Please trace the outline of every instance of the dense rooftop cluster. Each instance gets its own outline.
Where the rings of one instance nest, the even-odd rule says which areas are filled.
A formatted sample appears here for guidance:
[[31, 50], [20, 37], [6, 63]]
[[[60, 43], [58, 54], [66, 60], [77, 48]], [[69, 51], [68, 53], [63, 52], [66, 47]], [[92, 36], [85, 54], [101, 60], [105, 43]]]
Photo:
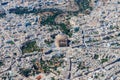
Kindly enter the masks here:
[[119, 0], [0, 0], [0, 80], [120, 80], [120, 34], [120, 13]]

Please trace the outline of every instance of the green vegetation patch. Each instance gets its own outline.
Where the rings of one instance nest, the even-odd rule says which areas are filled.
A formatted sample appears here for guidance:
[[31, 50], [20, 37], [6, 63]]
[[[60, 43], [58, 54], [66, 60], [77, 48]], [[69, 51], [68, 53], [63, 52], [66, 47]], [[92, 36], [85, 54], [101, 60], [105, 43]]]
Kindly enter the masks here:
[[53, 12], [59, 11], [57, 12], [63, 12], [59, 9], [53, 8], [52, 9], [48, 8], [44, 9], [38, 8], [39, 9], [33, 8], [31, 8], [31, 9], [27, 7], [23, 7], [22, 6], [18, 7], [9, 9], [9, 13], [13, 13], [19, 15], [28, 14], [32, 14], [30, 13], [36, 14], [44, 12], [50, 12], [48, 11]]
[[111, 46], [120, 46], [120, 44], [118, 43], [112, 43]]
[[40, 63], [41, 67], [44, 72], [49, 72], [51, 70], [49, 69], [57, 70], [57, 68], [61, 66], [63, 62], [63, 58], [62, 60], [63, 56], [60, 57], [54, 56], [50, 59], [52, 60], [46, 61], [41, 60]]
[[36, 51], [39, 51], [39, 47], [37, 46], [36, 41], [32, 40], [34, 41], [29, 41], [23, 44], [23, 47], [22, 45], [21, 49], [23, 53], [28, 53]]
[[8, 41], [5, 43], [11, 44], [11, 45], [15, 43], [12, 41]]
[[57, 27], [55, 29], [54, 27], [50, 30], [56, 29], [60, 29], [63, 33], [71, 37], [72, 35], [71, 31], [70, 33], [70, 27], [69, 29], [65, 23], [57, 23], [55, 22], [55, 18], [60, 14], [62, 14], [60, 12], [56, 12], [56, 13], [53, 14], [55, 15], [49, 16], [48, 15], [47, 19], [43, 19], [41, 22], [42, 25], [51, 25]]
[[54, 41], [52, 40], [44, 40], [45, 43], [50, 46]]
[[4, 14], [0, 14], [0, 18], [4, 18], [6, 15], [6, 13], [2, 13]]
[[91, 39], [88, 41], [86, 41], [86, 43], [97, 42], [99, 40]]
[[96, 75], [93, 77], [96, 79], [98, 79], [98, 76]]
[[24, 7], [20, 6], [21, 7], [17, 7], [15, 8], [9, 9], [9, 13], [13, 13], [19, 15], [27, 14], [34, 13], [38, 13], [38, 10], [36, 9], [31, 9], [31, 10], [27, 8], [29, 7]]
[[102, 39], [104, 40], [109, 40], [113, 38], [113, 36], [107, 36]]
[[31, 73], [31, 69], [25, 69], [21, 68], [20, 70], [20, 74], [26, 77], [29, 77]]
[[77, 70], [81, 69], [81, 70], [90, 68], [86, 66], [81, 62], [80, 62], [77, 67]]
[[53, 77], [51, 77], [51, 80], [55, 80], [55, 78]]
[[[63, 59], [64, 56], [63, 55], [57, 56], [59, 55], [55, 55], [49, 60], [47, 60], [45, 61], [41, 59], [39, 63], [40, 64], [33, 63], [33, 67], [37, 73], [38, 70], [45, 72], [43, 73], [49, 73], [53, 71], [56, 71], [56, 73], [60, 73], [57, 71], [57, 68], [61, 66], [64, 60]], [[41, 73], [40, 71], [39, 73]]]
[[74, 28], [74, 32], [78, 32], [79, 31], [79, 27], [75, 27], [77, 28]]
[[97, 55], [96, 53], [94, 56], [94, 59], [98, 59], [99, 57], [98, 53]]
[[101, 62], [102, 64], [108, 61], [108, 58], [105, 58], [101, 59]]
[[43, 19], [41, 22], [42, 25], [47, 25], [45, 24], [50, 25], [56, 25], [55, 20], [55, 18], [61, 13], [57, 12], [55, 13], [53, 14], [55, 15], [51, 15], [46, 18], [48, 19]]
[[115, 26], [111, 25], [110, 28], [111, 30], [115, 29], [119, 29], [119, 26]]
[[0, 67], [4, 65], [4, 64], [1, 60], [0, 63]]
[[91, 0], [75, 0], [79, 7], [80, 12], [83, 12], [87, 10], [92, 10], [92, 7], [90, 5]]
[[120, 36], [120, 32], [119, 34], [116, 36]]
[[67, 27], [68, 26], [63, 23], [61, 23], [57, 25], [61, 26], [60, 27], [60, 29], [62, 32], [70, 37], [72, 36], [72, 33], [71, 33], [69, 28]]

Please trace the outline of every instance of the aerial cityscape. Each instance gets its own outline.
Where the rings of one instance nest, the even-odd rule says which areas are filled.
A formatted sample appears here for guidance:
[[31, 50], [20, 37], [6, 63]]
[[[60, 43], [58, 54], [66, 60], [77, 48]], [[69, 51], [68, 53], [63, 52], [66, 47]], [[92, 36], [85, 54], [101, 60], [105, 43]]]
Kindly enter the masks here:
[[120, 80], [120, 0], [0, 0], [0, 80]]

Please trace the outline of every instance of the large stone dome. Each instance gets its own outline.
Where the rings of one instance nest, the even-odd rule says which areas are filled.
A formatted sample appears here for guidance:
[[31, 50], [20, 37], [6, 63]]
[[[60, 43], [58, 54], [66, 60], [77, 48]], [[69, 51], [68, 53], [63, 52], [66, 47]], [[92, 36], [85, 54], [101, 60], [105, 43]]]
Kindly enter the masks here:
[[68, 45], [68, 37], [66, 35], [62, 34], [58, 34], [55, 38], [55, 46], [58, 47], [67, 47]]

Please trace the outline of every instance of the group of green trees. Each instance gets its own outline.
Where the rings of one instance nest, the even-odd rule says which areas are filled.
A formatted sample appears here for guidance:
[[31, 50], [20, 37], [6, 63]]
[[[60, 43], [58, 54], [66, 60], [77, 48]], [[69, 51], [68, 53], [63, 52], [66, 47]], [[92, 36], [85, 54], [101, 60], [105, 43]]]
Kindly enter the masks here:
[[40, 62], [41, 68], [45, 73], [49, 73], [51, 70], [49, 69], [57, 70], [57, 68], [61, 66], [63, 62], [63, 58], [62, 60], [63, 56], [59, 57], [55, 56], [53, 57], [48, 61], [43, 61], [41, 58]]
[[39, 47], [37, 46], [36, 41], [29, 41], [25, 43], [24, 43], [22, 47], [21, 48], [23, 54], [26, 53], [34, 52], [35, 51], [39, 51]]
[[70, 27], [69, 29], [68, 27], [65, 23], [61, 22], [62, 23], [56, 23], [55, 20], [58, 15], [62, 13], [60, 12], [61, 13], [57, 12], [55, 13], [53, 13], [55, 14], [51, 16], [51, 15], [47, 17], [47, 19], [42, 20], [41, 23], [43, 25], [49, 25], [57, 27], [53, 29], [59, 29], [65, 34], [69, 36], [73, 35], [72, 34], [70, 31]]
[[4, 64], [1, 60], [0, 63], [0, 67], [4, 65]]
[[30, 75], [32, 71], [31, 69], [25, 69], [21, 68], [19, 73], [22, 75], [24, 75], [26, 77], [30, 76]]
[[102, 39], [104, 40], [109, 40], [113, 38], [113, 36], [107, 36]]
[[51, 11], [52, 12], [57, 12], [55, 11], [63, 12], [60, 10], [55, 8], [49, 9], [48, 8], [44, 9], [38, 8], [39, 9], [33, 8], [23, 7], [21, 6], [19, 7], [9, 9], [9, 13], [13, 13], [18, 15], [29, 14], [33, 13], [34, 14], [38, 14], [43, 12], [47, 12]]
[[21, 7], [17, 7], [15, 8], [9, 9], [9, 13], [13, 13], [19, 15], [27, 14], [34, 13], [36, 14], [40, 12], [40, 10], [38, 9], [32, 8], [34, 9], [29, 9], [28, 7], [24, 7], [20, 6]]
[[79, 11], [83, 13], [87, 10], [92, 10], [92, 7], [90, 5], [91, 0], [75, 0], [75, 1], [79, 7]]
[[101, 62], [102, 64], [108, 61], [108, 58], [105, 58], [101, 59]]
[[6, 16], [6, 13], [2, 14], [0, 14], [0, 18], [2, 18]]
[[5, 43], [11, 44], [11, 45], [15, 43], [12, 41], [8, 41]]
[[49, 60], [45, 60], [47, 61], [42, 60], [42, 58], [41, 58], [39, 63], [37, 63], [36, 59], [30, 62], [33, 63], [30, 65], [33, 65], [32, 68], [28, 68], [24, 69], [26, 68], [21, 68], [19, 71], [20, 74], [26, 77], [30, 77], [28, 76], [32, 75], [34, 76], [36, 74], [43, 73], [40, 71], [44, 71], [42, 72], [49, 74], [51, 72], [55, 73], [53, 72], [55, 72], [59, 74], [61, 73], [56, 69], [61, 66], [63, 62], [63, 59], [64, 55], [60, 55], [60, 56], [55, 55]]

